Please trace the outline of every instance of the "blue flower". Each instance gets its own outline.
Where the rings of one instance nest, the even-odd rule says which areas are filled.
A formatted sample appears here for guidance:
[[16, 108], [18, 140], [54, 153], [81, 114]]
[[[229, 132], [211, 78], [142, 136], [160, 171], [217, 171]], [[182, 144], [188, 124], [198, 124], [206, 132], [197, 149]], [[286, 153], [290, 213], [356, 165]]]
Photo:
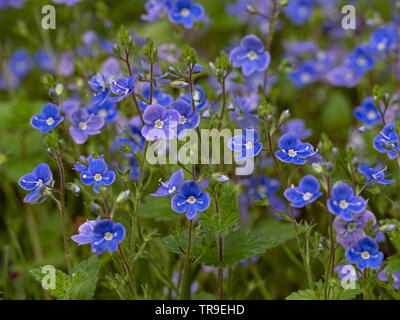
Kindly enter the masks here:
[[293, 72], [288, 75], [289, 79], [293, 82], [296, 87], [301, 88], [318, 80], [318, 75], [315, 61], [308, 60], [300, 63]]
[[190, 0], [175, 0], [168, 9], [168, 16], [171, 22], [178, 24], [182, 24], [186, 28], [190, 29], [194, 26], [194, 21], [198, 21], [202, 19], [204, 15], [204, 10], [203, 6], [197, 3], [194, 3]]
[[395, 123], [388, 123], [383, 129], [374, 139], [373, 145], [376, 150], [382, 153], [386, 153], [390, 159], [395, 159], [398, 155], [399, 150], [400, 152], [399, 143], [399, 138], [395, 130]]
[[171, 203], [172, 209], [178, 213], [182, 213], [186, 212], [186, 218], [191, 219], [196, 215], [197, 211], [204, 211], [209, 207], [210, 199], [209, 195], [201, 190], [198, 184], [194, 181], [185, 181], [181, 186], [178, 193], [172, 198]]
[[262, 148], [262, 143], [258, 142], [259, 138], [257, 131], [251, 126], [247, 127], [249, 128], [244, 129], [242, 135], [234, 136], [228, 143], [228, 148], [235, 152], [239, 152], [236, 158], [236, 161], [242, 161], [248, 158], [255, 157], [261, 152]]
[[261, 176], [256, 176], [251, 178], [248, 191], [249, 195], [252, 199], [257, 199], [261, 200], [263, 195], [267, 196], [268, 198], [272, 196], [280, 187], [280, 183], [279, 179], [273, 178], [269, 178], [263, 175], [259, 175]]
[[36, 203], [40, 198], [45, 187], [50, 185], [53, 179], [52, 173], [49, 167], [46, 163], [41, 163], [34, 169], [32, 173], [27, 174], [20, 178], [19, 184], [24, 190], [31, 191], [26, 197], [25, 195], [24, 202], [29, 203]]
[[18, 80], [22, 79], [31, 71], [33, 67], [33, 63], [29, 53], [24, 49], [17, 49], [13, 54], [10, 59], [8, 64], [11, 72]]
[[356, 119], [362, 122], [366, 126], [371, 126], [380, 121], [381, 121], [381, 116], [376, 107], [374, 104], [374, 101], [372, 97], [366, 97], [362, 102], [360, 106], [358, 106], [353, 110], [353, 114]]
[[313, 11], [313, 1], [311, 0], [291, 0], [288, 4], [284, 9], [284, 12], [287, 17], [296, 25], [300, 25], [307, 21], [311, 16]]
[[361, 46], [357, 46], [353, 51], [346, 59], [345, 64], [351, 67], [355, 67], [360, 69], [361, 72], [364, 72], [373, 68], [374, 64], [374, 58], [366, 48], [366, 47]]
[[141, 17], [144, 21], [153, 22], [157, 20], [161, 17], [165, 7], [165, 4], [166, 0], [150, 0], [146, 1], [145, 6], [146, 14], [142, 14]]
[[385, 180], [386, 175], [385, 174], [387, 167], [383, 168], [371, 168], [369, 164], [366, 162], [365, 164], [358, 167], [358, 171], [365, 176], [367, 181], [375, 181], [376, 183], [383, 184], [389, 184], [394, 182], [394, 180]]
[[105, 102], [108, 97], [110, 93], [110, 89], [106, 87], [106, 84], [105, 75], [101, 73], [98, 73], [92, 77], [90, 82], [89, 83], [91, 87], [95, 92], [95, 93], [90, 103], [94, 105], [101, 105]]
[[90, 115], [94, 115], [102, 117], [105, 121], [105, 122], [109, 122], [113, 120], [117, 116], [118, 112], [117, 106], [114, 102], [109, 99], [107, 99], [101, 104], [93, 104], [89, 105], [86, 109]]
[[[198, 85], [196, 85], [195, 88], [193, 100], [194, 99], [196, 110], [200, 111], [201, 110], [206, 106], [207, 102], [206, 96], [204, 90]], [[192, 103], [191, 98], [192, 96], [189, 88], [189, 93], [182, 95], [181, 98], [191, 104]]]
[[78, 108], [71, 113], [70, 118], [72, 125], [69, 129], [70, 134], [75, 143], [80, 144], [85, 143], [89, 135], [99, 134], [101, 129], [104, 124], [104, 120], [101, 116], [89, 115], [87, 111], [83, 109]]
[[63, 121], [64, 117], [60, 115], [60, 109], [55, 104], [51, 103], [47, 103], [42, 109], [40, 114], [36, 114], [31, 118], [30, 123], [33, 128], [40, 130], [40, 132], [48, 132], [59, 125]]
[[179, 99], [172, 104], [170, 109], [175, 110], [180, 114], [180, 119], [177, 128], [177, 135], [179, 139], [183, 138], [186, 134], [186, 130], [190, 129], [191, 130], [195, 129], [199, 125], [200, 121], [200, 115], [197, 111], [193, 111], [192, 105], [182, 99]]
[[308, 204], [313, 202], [322, 195], [322, 192], [319, 192], [320, 188], [320, 185], [318, 181], [315, 177], [311, 175], [307, 175], [301, 179], [298, 187], [293, 186], [285, 190], [284, 193], [285, 198], [291, 202], [291, 207], [301, 208]]
[[260, 119], [256, 112], [259, 104], [259, 98], [257, 94], [245, 98], [239, 97], [234, 98], [234, 102], [237, 108], [232, 112], [230, 114], [231, 119], [235, 119], [236, 123], [241, 127], [243, 127], [257, 124], [260, 120]]
[[80, 245], [91, 243], [91, 251], [95, 254], [99, 255], [103, 253], [107, 250], [110, 252], [114, 252], [118, 247], [119, 243], [122, 242], [125, 237], [125, 229], [121, 223], [116, 223], [109, 219], [102, 220], [99, 219], [86, 222], [79, 227], [79, 234], [71, 237], [73, 241], [77, 242]]
[[301, 164], [305, 164], [307, 158], [315, 154], [314, 149], [312, 145], [308, 143], [304, 143], [294, 135], [290, 133], [286, 133], [279, 139], [278, 145], [281, 150], [275, 152], [275, 154], [279, 160], [288, 163]]
[[[152, 104], [158, 104], [164, 107], [168, 107], [168, 105], [172, 102], [173, 98], [172, 96], [163, 92], [163, 89], [154, 88], [152, 100]], [[148, 102], [150, 98], [150, 84], [146, 84], [146, 85], [141, 92], [141, 94]], [[148, 104], [141, 100], [140, 99], [139, 104], [139, 105], [141, 109], [145, 110], [148, 105]]]
[[[393, 279], [393, 283], [392, 286], [394, 290], [398, 290], [400, 287], [400, 270], [396, 272], [391, 274], [391, 278]], [[388, 281], [388, 277], [386, 273], [386, 271], [384, 268], [378, 275], [377, 279], [381, 281], [387, 282]]]
[[169, 196], [174, 194], [178, 192], [179, 187], [183, 181], [184, 177], [183, 170], [181, 169], [172, 174], [169, 180], [165, 182], [162, 182], [160, 178], [160, 187], [158, 188], [156, 192], [151, 194], [153, 196]]
[[353, 190], [350, 186], [345, 183], [338, 183], [332, 188], [331, 197], [327, 202], [328, 209], [332, 214], [337, 215], [342, 215], [343, 218], [348, 221], [353, 221], [353, 215], [361, 212], [365, 209], [366, 203], [364, 199], [359, 196], [355, 196]]
[[307, 138], [312, 135], [313, 131], [312, 129], [307, 128], [304, 120], [302, 119], [292, 119], [285, 124], [281, 126], [280, 131], [283, 133], [290, 133], [294, 135], [299, 139], [303, 139]]
[[389, 50], [393, 49], [395, 47], [397, 39], [397, 32], [395, 27], [390, 25], [384, 25], [386, 26], [381, 26], [378, 28], [371, 34], [369, 46], [370, 50], [374, 52], [379, 53]]
[[109, 171], [107, 165], [102, 156], [96, 159], [95, 160], [91, 154], [87, 159], [88, 167], [87, 167], [80, 163], [75, 164], [73, 168], [74, 169], [81, 172], [80, 177], [82, 183], [86, 185], [90, 185], [94, 184], [93, 190], [97, 193], [99, 193], [99, 186], [109, 186], [114, 182], [115, 178], [115, 174], [113, 171]]
[[177, 127], [181, 117], [179, 113], [175, 110], [168, 110], [160, 105], [154, 104], [148, 106], [144, 112], [143, 117], [145, 124], [142, 129], [141, 133], [145, 138], [147, 140], [156, 140], [160, 138], [169, 139], [173, 138], [176, 133], [176, 127]]
[[353, 220], [349, 221], [345, 219], [340, 215], [335, 218], [333, 225], [334, 229], [336, 233], [336, 240], [340, 245], [346, 249], [356, 244], [360, 240], [366, 236], [364, 230], [368, 225], [370, 221], [374, 226], [376, 223], [376, 219], [373, 213], [367, 210], [361, 212], [353, 215]]
[[35, 61], [40, 69], [40, 70], [44, 72], [48, 71], [49, 72], [53, 72], [54, 70], [55, 63], [53, 57], [44, 49], [40, 49], [36, 52], [35, 57]]
[[116, 96], [109, 98], [114, 102], [118, 102], [122, 100], [132, 93], [133, 91], [134, 84], [137, 76], [135, 75], [134, 75], [129, 78], [120, 78], [112, 81], [110, 85], [112, 93], [116, 95]]
[[232, 61], [234, 67], [241, 67], [243, 75], [247, 77], [253, 74], [258, 71], [262, 71], [266, 70], [270, 62], [270, 55], [265, 49], [263, 42], [255, 35], [251, 34], [246, 36], [241, 40], [240, 45], [232, 50], [229, 56]]
[[357, 242], [357, 244], [348, 248], [345, 254], [346, 259], [350, 262], [356, 264], [359, 269], [362, 270], [366, 268], [376, 269], [380, 269], [383, 261], [383, 254], [379, 250], [377, 243], [373, 239], [369, 237], [365, 237]]
[[360, 68], [353, 66], [340, 66], [332, 69], [326, 74], [326, 80], [331, 84], [335, 86], [342, 87], [346, 87], [350, 88], [356, 86], [360, 81], [364, 73]]

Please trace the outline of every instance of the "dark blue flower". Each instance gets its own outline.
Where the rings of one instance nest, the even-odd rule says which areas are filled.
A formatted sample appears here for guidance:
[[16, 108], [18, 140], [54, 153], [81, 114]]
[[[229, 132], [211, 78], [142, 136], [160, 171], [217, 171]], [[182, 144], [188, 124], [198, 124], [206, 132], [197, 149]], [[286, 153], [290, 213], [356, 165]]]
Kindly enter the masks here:
[[262, 148], [262, 143], [258, 142], [259, 138], [257, 131], [251, 126], [247, 127], [249, 128], [244, 129], [242, 135], [234, 136], [228, 143], [228, 148], [235, 152], [239, 152], [236, 158], [236, 161], [242, 161], [248, 158], [255, 157], [261, 152]]
[[381, 116], [376, 107], [374, 104], [374, 101], [372, 97], [366, 97], [362, 102], [360, 106], [358, 106], [353, 110], [353, 114], [356, 119], [362, 122], [366, 126], [371, 126], [380, 121], [381, 121]]
[[383, 129], [374, 139], [373, 145], [376, 150], [382, 153], [386, 153], [390, 159], [395, 159], [398, 155], [399, 150], [400, 152], [399, 143], [399, 139], [398, 135], [395, 131], [395, 123], [388, 123]]
[[388, 167], [382, 168], [371, 168], [369, 164], [365, 163], [366, 164], [358, 166], [358, 171], [365, 176], [367, 181], [375, 181], [376, 183], [383, 184], [389, 184], [394, 182], [394, 180], [385, 180], [386, 177], [385, 172], [387, 168]]
[[204, 10], [203, 6], [197, 3], [193, 3], [192, 0], [175, 0], [168, 9], [168, 16], [170, 20], [174, 23], [178, 24], [182, 24], [186, 28], [190, 29], [194, 26], [194, 21], [200, 21], [204, 16]]
[[278, 145], [281, 150], [277, 151], [275, 154], [279, 160], [288, 163], [301, 164], [305, 164], [307, 158], [315, 153], [312, 145], [308, 143], [304, 143], [294, 135], [290, 133], [286, 133], [279, 139]]
[[89, 83], [91, 87], [95, 92], [95, 93], [90, 103], [94, 105], [101, 105], [105, 102], [108, 97], [110, 93], [110, 89], [106, 87], [105, 75], [101, 73], [97, 73], [96, 75], [92, 77], [90, 82]]
[[117, 95], [109, 98], [114, 102], [118, 102], [122, 100], [132, 93], [133, 91], [134, 84], [137, 76], [135, 75], [134, 75], [129, 78], [120, 78], [112, 81], [110, 85], [112, 93]]
[[77, 242], [79, 245], [91, 243], [91, 251], [95, 254], [99, 255], [103, 253], [107, 250], [110, 252], [114, 252], [118, 247], [119, 243], [122, 242], [125, 237], [125, 229], [121, 223], [116, 223], [109, 219], [102, 220], [99, 219], [95, 220], [88, 221], [79, 227], [79, 234], [71, 237], [73, 241]]
[[331, 197], [327, 202], [328, 209], [332, 214], [337, 215], [342, 215], [343, 218], [348, 221], [353, 221], [353, 215], [361, 212], [365, 209], [366, 205], [365, 201], [362, 197], [354, 195], [354, 191], [350, 186], [345, 183], [338, 183], [332, 188]]
[[82, 183], [86, 185], [90, 185], [94, 184], [93, 190], [97, 193], [99, 193], [99, 186], [109, 186], [114, 182], [115, 178], [115, 174], [113, 171], [109, 171], [107, 165], [102, 156], [96, 159], [95, 160], [91, 154], [87, 159], [88, 167], [80, 163], [75, 164], [74, 169], [81, 172], [80, 177]]
[[[196, 85], [195, 88], [194, 95], [193, 97], [196, 110], [200, 111], [201, 110], [206, 106], [207, 102], [206, 96], [204, 90], [198, 85]], [[189, 88], [189, 93], [183, 95], [181, 98], [191, 104], [192, 103], [191, 98], [192, 96]]]
[[346, 59], [345, 64], [351, 67], [355, 67], [360, 69], [361, 72], [364, 72], [373, 68], [375, 62], [373, 57], [370, 53], [366, 48], [365, 46], [357, 46], [353, 51]]
[[202, 211], [206, 210], [209, 206], [210, 202], [210, 198], [208, 194], [204, 192], [202, 192], [198, 184], [194, 181], [185, 181], [181, 186], [178, 193], [172, 198], [171, 203], [172, 209], [178, 213], [182, 213], [186, 212], [186, 216], [188, 219], [192, 219], [198, 211]]
[[293, 82], [296, 87], [301, 88], [309, 84], [313, 83], [317, 81], [319, 77], [317, 72], [316, 65], [315, 61], [307, 60], [308, 61], [303, 61], [297, 66], [293, 72], [288, 75], [289, 79]]
[[165, 182], [159, 181], [160, 182], [160, 186], [157, 190], [156, 192], [151, 194], [153, 196], [169, 196], [174, 194], [178, 192], [178, 189], [181, 184], [182, 183], [184, 178], [183, 169], [180, 169], [171, 175], [170, 179]]
[[32, 173], [27, 174], [20, 178], [19, 184], [24, 190], [31, 191], [24, 199], [24, 202], [29, 203], [36, 203], [40, 199], [42, 195], [42, 191], [43, 191], [45, 187], [50, 185], [53, 179], [52, 173], [49, 167], [46, 163], [41, 163], [34, 169]]
[[60, 115], [60, 110], [57, 105], [51, 103], [47, 103], [42, 109], [40, 114], [36, 114], [31, 118], [30, 123], [33, 128], [40, 130], [40, 132], [48, 132], [59, 125], [63, 121], [64, 117]]
[[186, 130], [192, 130], [199, 126], [200, 120], [200, 115], [197, 111], [193, 111], [192, 105], [182, 99], [179, 99], [172, 104], [170, 109], [175, 110], [180, 114], [180, 119], [177, 128], [177, 135], [179, 139], [183, 138], [186, 134]]
[[18, 49], [16, 50], [15, 50], [9, 61], [8, 65], [10, 70], [14, 76], [18, 79], [22, 79], [31, 71], [33, 67], [33, 63], [30, 54], [24, 49]]
[[373, 213], [367, 210], [361, 212], [353, 215], [353, 220], [349, 221], [345, 219], [340, 215], [335, 218], [333, 225], [334, 229], [336, 233], [336, 240], [340, 245], [346, 249], [356, 244], [360, 240], [366, 236], [364, 230], [368, 225], [369, 221], [372, 225], [376, 225], [376, 219]]
[[307, 21], [311, 16], [313, 11], [313, 5], [314, 5], [312, 0], [293, 0], [289, 1], [287, 6], [284, 8], [284, 12], [287, 17], [296, 25], [300, 25]]
[[281, 126], [280, 131], [283, 133], [290, 133], [294, 135], [299, 139], [305, 139], [312, 135], [313, 131], [312, 129], [307, 128], [304, 120], [302, 119], [292, 119], [285, 124]]
[[348, 248], [345, 254], [346, 259], [350, 262], [356, 264], [359, 269], [362, 270], [366, 268], [376, 269], [380, 269], [383, 261], [383, 256], [382, 252], [379, 252], [379, 248], [377, 244], [373, 239], [369, 237], [365, 237], [357, 242], [357, 244]]
[[87, 111], [83, 109], [76, 109], [71, 113], [70, 118], [72, 125], [69, 129], [70, 134], [75, 143], [80, 144], [85, 143], [89, 135], [99, 134], [101, 129], [104, 124], [104, 120], [101, 116], [89, 115]]
[[308, 204], [313, 202], [322, 195], [322, 192], [319, 192], [320, 188], [320, 185], [318, 181], [315, 177], [311, 175], [307, 175], [301, 179], [298, 187], [292, 186], [284, 191], [284, 195], [286, 199], [290, 201], [292, 207], [301, 208]]
[[105, 121], [105, 122], [109, 122], [113, 120], [117, 116], [118, 112], [117, 106], [114, 102], [109, 99], [107, 99], [101, 104], [93, 104], [89, 105], [86, 109], [90, 115], [94, 115], [102, 117]]
[[[160, 89], [154, 88], [152, 100], [152, 104], [158, 104], [164, 107], [168, 107], [171, 102], [172, 102], [173, 98], [171, 95], [164, 93], [163, 89]], [[141, 94], [148, 102], [150, 98], [150, 84], [146, 84], [146, 85], [141, 92]], [[140, 108], [144, 110], [149, 105], [140, 99], [139, 104]]]
[[177, 127], [181, 117], [179, 113], [175, 110], [168, 110], [160, 105], [154, 104], [148, 106], [144, 112], [143, 117], [145, 124], [141, 131], [142, 135], [148, 140], [156, 140], [160, 138], [169, 139], [173, 138], [175, 136]]
[[369, 46], [370, 50], [374, 52], [379, 53], [389, 50], [393, 49], [395, 47], [397, 39], [397, 32], [395, 27], [390, 25], [385, 25], [378, 28], [371, 34]]
[[246, 36], [241, 40], [240, 45], [232, 50], [229, 57], [233, 62], [234, 67], [241, 67], [243, 75], [247, 77], [253, 74], [258, 71], [264, 71], [268, 66], [270, 62], [270, 54], [265, 49], [263, 42], [255, 35], [251, 34]]

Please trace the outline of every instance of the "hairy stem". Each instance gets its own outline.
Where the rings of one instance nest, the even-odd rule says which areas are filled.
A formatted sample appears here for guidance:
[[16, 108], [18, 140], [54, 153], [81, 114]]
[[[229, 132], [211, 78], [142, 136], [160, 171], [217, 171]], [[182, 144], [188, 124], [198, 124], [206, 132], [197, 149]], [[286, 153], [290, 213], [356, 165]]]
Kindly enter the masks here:
[[193, 220], [189, 220], [189, 224], [188, 239], [185, 260], [183, 278], [180, 297], [181, 300], [190, 298], [190, 287], [189, 283], [190, 267], [191, 263], [190, 262], [190, 256], [192, 236]]

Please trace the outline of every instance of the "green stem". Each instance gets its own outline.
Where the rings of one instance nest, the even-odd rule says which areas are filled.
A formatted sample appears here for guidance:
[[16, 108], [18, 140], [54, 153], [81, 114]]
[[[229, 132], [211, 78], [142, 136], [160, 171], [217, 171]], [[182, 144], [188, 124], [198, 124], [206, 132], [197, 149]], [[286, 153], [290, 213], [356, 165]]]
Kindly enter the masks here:
[[135, 282], [132, 274], [131, 269], [120, 246], [118, 244], [118, 251], [120, 255], [125, 267], [128, 274], [131, 288], [133, 296], [133, 299], [136, 300], [137, 298], [137, 291]]
[[180, 300], [185, 300], [190, 299], [190, 286], [189, 284], [190, 266], [191, 265], [190, 260], [191, 242], [192, 234], [193, 220], [191, 219], [189, 223], [188, 241], [187, 246], [184, 269], [183, 278], [181, 289]]

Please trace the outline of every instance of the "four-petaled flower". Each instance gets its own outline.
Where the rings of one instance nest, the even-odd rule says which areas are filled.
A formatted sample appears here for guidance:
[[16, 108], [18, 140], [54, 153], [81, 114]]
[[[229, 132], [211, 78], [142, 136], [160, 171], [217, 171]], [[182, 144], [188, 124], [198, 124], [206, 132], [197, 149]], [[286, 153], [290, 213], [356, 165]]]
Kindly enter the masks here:
[[192, 105], [182, 99], [179, 99], [172, 104], [170, 109], [175, 110], [180, 114], [180, 119], [177, 128], [177, 134], [178, 138], [183, 138], [186, 134], [186, 129], [195, 129], [199, 125], [200, 121], [200, 115], [197, 111], [193, 111]]
[[112, 81], [110, 85], [112, 93], [116, 95], [109, 98], [114, 102], [118, 102], [122, 100], [132, 93], [133, 91], [134, 84], [137, 76], [135, 75], [134, 75], [129, 78], [120, 78]]
[[366, 268], [377, 269], [381, 267], [383, 260], [383, 254], [379, 250], [377, 243], [373, 239], [369, 237], [365, 237], [357, 242], [357, 244], [348, 248], [345, 254], [346, 259], [350, 262], [356, 264], [359, 269], [362, 270]]
[[197, 3], [193, 3], [192, 0], [175, 0], [168, 9], [168, 16], [170, 20], [174, 23], [178, 24], [182, 24], [186, 28], [190, 29], [194, 26], [194, 21], [198, 21], [202, 19], [204, 15], [204, 11], [203, 6]]
[[353, 221], [353, 215], [361, 212], [365, 209], [366, 205], [365, 201], [362, 197], [354, 195], [354, 191], [350, 186], [345, 183], [338, 183], [332, 188], [331, 197], [327, 202], [328, 209], [332, 214], [337, 215], [342, 215], [343, 218], [348, 221]]
[[363, 122], [363, 124], [367, 126], [371, 126], [380, 121], [381, 120], [381, 116], [377, 109], [375, 105], [372, 97], [367, 97], [362, 101], [361, 105], [356, 107], [353, 111], [353, 114], [356, 119], [362, 122]]
[[394, 182], [394, 180], [385, 180], [386, 177], [385, 172], [387, 168], [388, 167], [380, 168], [371, 168], [369, 164], [365, 163], [366, 164], [358, 166], [358, 171], [365, 176], [367, 181], [375, 181], [376, 183], [383, 184], [389, 184]]
[[26, 197], [25, 195], [24, 202], [29, 203], [35, 203], [39, 200], [42, 195], [42, 192], [45, 187], [50, 185], [53, 179], [52, 173], [49, 167], [46, 163], [41, 163], [34, 169], [32, 173], [27, 174], [20, 178], [19, 184], [24, 190], [31, 191]]
[[172, 174], [169, 180], [165, 182], [162, 182], [160, 178], [160, 181], [159, 179], [160, 185], [156, 192], [151, 194], [153, 196], [169, 196], [174, 194], [178, 192], [179, 187], [181, 184], [184, 178], [183, 170], [181, 169]]
[[101, 105], [105, 102], [109, 95], [110, 91], [110, 89], [106, 87], [105, 75], [101, 73], [98, 73], [92, 77], [90, 82], [89, 83], [91, 87], [95, 92], [94, 96], [91, 100], [91, 104], [97, 105]]
[[280, 160], [287, 163], [301, 164], [305, 164], [307, 158], [315, 153], [312, 145], [308, 143], [304, 143], [293, 134], [289, 133], [285, 133], [279, 140], [278, 145], [281, 150], [276, 151], [275, 156]]
[[95, 254], [99, 255], [103, 253], [107, 250], [110, 252], [114, 252], [118, 248], [118, 244], [124, 240], [125, 234], [125, 229], [121, 223], [116, 223], [109, 219], [102, 220], [98, 219], [96, 220], [91, 220], [86, 222], [79, 227], [79, 234], [71, 237], [73, 241], [77, 242], [80, 245], [87, 244], [91, 243], [91, 251]]
[[171, 203], [172, 209], [178, 213], [182, 213], [187, 212], [185, 216], [189, 219], [192, 219], [198, 211], [204, 211], [209, 207], [210, 199], [209, 195], [201, 190], [198, 184], [194, 181], [185, 181], [181, 186], [178, 193], [172, 198]]
[[270, 54], [265, 49], [263, 42], [255, 35], [251, 34], [246, 36], [241, 40], [240, 45], [232, 50], [230, 54], [230, 59], [232, 60], [235, 67], [242, 67], [242, 72], [245, 77], [247, 77], [258, 71], [264, 71], [268, 66], [270, 62]]
[[115, 174], [113, 171], [109, 171], [107, 165], [102, 156], [96, 159], [95, 160], [91, 154], [87, 159], [88, 167], [85, 166], [80, 163], [75, 164], [74, 169], [81, 172], [80, 177], [81, 181], [86, 185], [90, 185], [94, 184], [93, 190], [97, 193], [99, 193], [99, 186], [109, 186], [114, 182], [115, 178]]
[[181, 117], [179, 113], [175, 110], [168, 110], [160, 105], [154, 104], [148, 106], [144, 112], [143, 117], [145, 124], [141, 130], [142, 136], [146, 138], [146, 140], [156, 140], [162, 138], [166, 139], [170, 139], [174, 137], [176, 133], [176, 129]]
[[40, 130], [40, 132], [48, 132], [59, 125], [63, 121], [64, 117], [60, 115], [60, 109], [55, 104], [51, 103], [47, 103], [42, 109], [40, 114], [36, 114], [31, 118], [30, 123], [33, 128]]
[[262, 148], [262, 143], [258, 142], [259, 138], [257, 131], [251, 126], [243, 130], [243, 135], [234, 136], [228, 143], [228, 148], [235, 152], [239, 152], [236, 158], [236, 161], [242, 161], [248, 158], [255, 157], [261, 152]]
[[75, 143], [80, 144], [85, 143], [89, 135], [99, 134], [101, 129], [104, 124], [104, 119], [100, 116], [93, 115], [89, 115], [89, 114], [86, 110], [78, 108], [71, 113], [70, 118], [72, 125], [69, 129], [70, 134]]
[[395, 131], [395, 123], [388, 123], [382, 130], [374, 139], [374, 148], [378, 151], [382, 153], [386, 153], [390, 159], [394, 159], [398, 156], [399, 148], [399, 139], [398, 135]]
[[285, 190], [284, 195], [291, 203], [291, 207], [301, 208], [308, 204], [313, 202], [322, 195], [322, 192], [319, 192], [320, 189], [320, 185], [318, 181], [315, 177], [311, 175], [307, 175], [301, 179], [298, 187], [293, 186]]

